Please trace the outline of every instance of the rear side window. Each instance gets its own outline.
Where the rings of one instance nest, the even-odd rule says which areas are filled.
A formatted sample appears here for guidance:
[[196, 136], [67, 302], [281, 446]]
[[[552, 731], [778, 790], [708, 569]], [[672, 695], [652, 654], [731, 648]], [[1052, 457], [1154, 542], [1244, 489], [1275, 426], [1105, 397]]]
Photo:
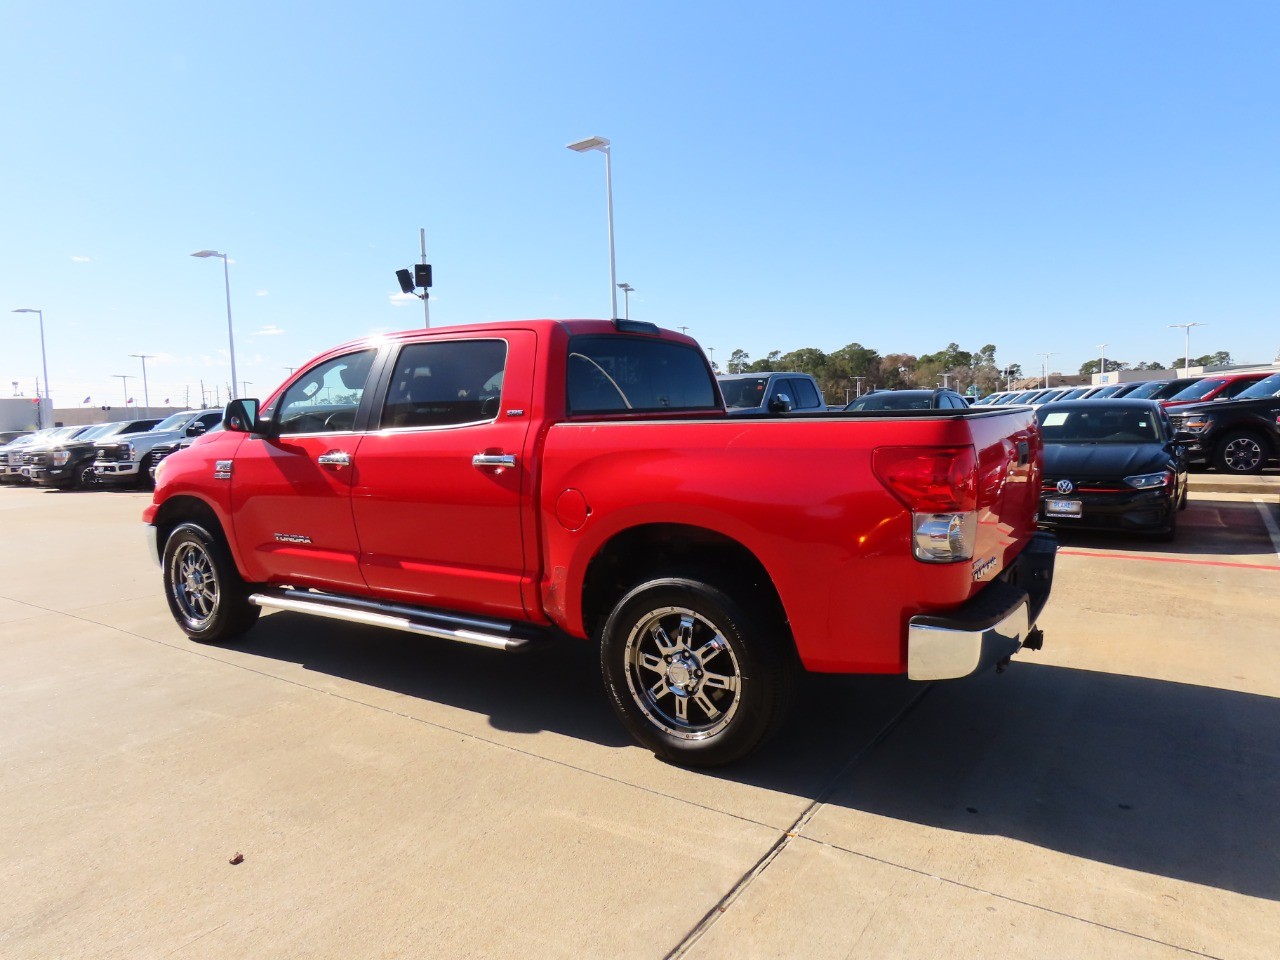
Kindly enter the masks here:
[[621, 336], [577, 336], [570, 340], [567, 368], [568, 413], [578, 414], [718, 409], [717, 393], [701, 353], [692, 347], [668, 341]]
[[493, 421], [498, 415], [508, 346], [504, 340], [460, 340], [417, 343], [405, 346], [397, 359], [381, 419], [381, 428], [397, 428], [443, 426]]

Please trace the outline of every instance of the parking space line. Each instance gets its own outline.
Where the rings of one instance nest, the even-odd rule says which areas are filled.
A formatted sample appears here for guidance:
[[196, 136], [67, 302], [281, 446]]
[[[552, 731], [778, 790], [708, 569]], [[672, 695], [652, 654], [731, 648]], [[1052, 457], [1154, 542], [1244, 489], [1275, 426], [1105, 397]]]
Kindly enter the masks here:
[[1130, 560], [1164, 563], [1211, 566], [1255, 570], [1280, 571], [1280, 564], [1257, 564], [1175, 557], [1165, 557], [1145, 555], [1113, 553], [1113, 552], [1072, 549], [1058, 549], [1057, 554], [1111, 559]]
[[1254, 502], [1262, 517], [1263, 522], [1266, 527], [1277, 556], [1280, 556], [1280, 529], [1272, 516], [1268, 502], [1254, 497]]

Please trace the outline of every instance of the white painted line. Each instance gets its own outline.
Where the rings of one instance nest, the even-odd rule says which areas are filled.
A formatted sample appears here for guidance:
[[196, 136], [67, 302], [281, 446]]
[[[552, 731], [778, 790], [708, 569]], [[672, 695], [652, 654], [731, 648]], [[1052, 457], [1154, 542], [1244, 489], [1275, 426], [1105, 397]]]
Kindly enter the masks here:
[[1253, 501], [1255, 503], [1261, 515], [1268, 532], [1277, 556], [1280, 556], [1280, 529], [1271, 514], [1269, 502], [1255, 497]]

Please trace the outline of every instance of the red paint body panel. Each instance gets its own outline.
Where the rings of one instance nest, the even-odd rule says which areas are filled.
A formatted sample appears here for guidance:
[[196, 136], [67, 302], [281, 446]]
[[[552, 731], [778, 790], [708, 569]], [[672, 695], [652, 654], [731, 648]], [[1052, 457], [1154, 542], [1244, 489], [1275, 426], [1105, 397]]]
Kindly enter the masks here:
[[[1039, 433], [1032, 413], [1023, 408], [918, 415], [729, 419], [720, 409], [692, 419], [687, 412], [566, 418], [566, 354], [570, 335], [617, 333], [605, 321], [529, 321], [408, 332], [337, 347], [301, 369], [366, 344], [394, 353], [404, 344], [434, 339], [504, 338], [509, 345], [499, 415], [491, 422], [381, 431], [371, 419], [362, 432], [276, 438], [221, 432], [167, 458], [147, 519], [174, 496], [197, 496], [212, 507], [227, 533], [237, 565], [248, 580], [295, 584], [537, 623], [550, 623], [583, 637], [583, 585], [590, 562], [617, 534], [650, 524], [677, 524], [709, 531], [739, 543], [757, 558], [777, 588], [805, 667], [817, 671], [895, 673], [905, 670], [906, 622], [917, 613], [948, 610], [969, 599], [1016, 557], [1034, 533], [1041, 477]], [[928, 564], [913, 558], [911, 512], [877, 479], [870, 462], [877, 446], [974, 447], [978, 472], [978, 530], [973, 563]], [[514, 468], [475, 467], [475, 454], [515, 455]], [[331, 449], [349, 452], [350, 467], [320, 467], [315, 457]], [[214, 461], [234, 460], [232, 480], [213, 480]], [[693, 340], [664, 330], [661, 338], [688, 345]], [[310, 538], [310, 543], [280, 542], [279, 534]]]

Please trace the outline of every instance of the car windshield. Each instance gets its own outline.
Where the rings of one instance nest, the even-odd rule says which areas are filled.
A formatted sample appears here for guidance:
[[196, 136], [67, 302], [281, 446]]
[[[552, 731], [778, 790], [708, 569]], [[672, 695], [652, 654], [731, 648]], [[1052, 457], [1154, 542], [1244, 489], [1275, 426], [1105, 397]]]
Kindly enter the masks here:
[[749, 377], [745, 378], [724, 379], [720, 380], [720, 386], [726, 407], [739, 409], [757, 407], [763, 403], [768, 381], [768, 377]]
[[1227, 381], [1219, 378], [1205, 378], [1185, 388], [1181, 391], [1173, 395], [1172, 399], [1178, 401], [1200, 399]]
[[96, 425], [84, 430], [75, 436], [75, 439], [80, 441], [91, 440], [111, 435], [119, 430], [121, 424], [117, 423], [108, 423]]
[[1158, 391], [1162, 388], [1168, 386], [1168, 381], [1152, 381], [1143, 384], [1135, 389], [1126, 396], [1131, 399], [1149, 399]]
[[1151, 410], [1104, 406], [1098, 409], [1066, 409], [1050, 407], [1041, 409], [1037, 414], [1045, 443], [1131, 444], [1135, 443], [1158, 442], [1160, 435], [1156, 417]]
[[155, 432], [171, 432], [179, 429], [193, 416], [189, 411], [172, 415], [159, 423], [151, 429]]
[[930, 409], [932, 405], [933, 393], [924, 391], [888, 391], [869, 394], [850, 403], [845, 409], [849, 411], [882, 410]]
[[1248, 399], [1267, 398], [1280, 396], [1280, 373], [1276, 373], [1252, 385], [1237, 395], [1235, 399]]

